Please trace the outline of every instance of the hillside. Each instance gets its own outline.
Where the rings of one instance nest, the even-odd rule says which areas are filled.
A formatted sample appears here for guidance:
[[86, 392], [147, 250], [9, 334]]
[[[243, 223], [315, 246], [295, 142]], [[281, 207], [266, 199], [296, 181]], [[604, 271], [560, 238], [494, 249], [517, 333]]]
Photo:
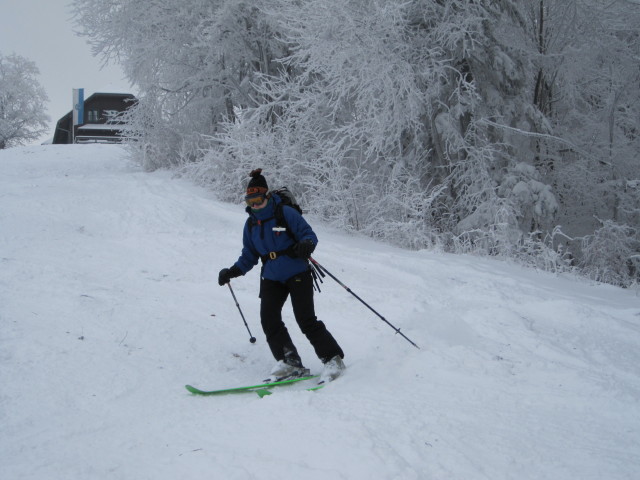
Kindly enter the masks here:
[[[183, 388], [188, 383], [208, 389], [252, 384], [264, 377], [274, 363], [259, 327], [258, 268], [231, 283], [257, 342], [252, 344], [228, 290], [216, 284], [218, 270], [235, 262], [240, 252], [244, 206], [221, 203], [208, 191], [164, 171], [145, 173], [129, 162], [124, 149], [110, 145], [47, 146], [0, 150], [0, 479], [121, 479], [421, 479], [616, 480], [640, 478], [640, 299], [636, 293], [571, 277], [560, 277], [489, 259], [398, 249], [361, 237], [330, 230], [310, 217], [321, 243], [314, 257], [422, 348], [415, 349], [329, 278], [316, 298], [317, 310], [345, 351], [346, 375], [316, 393], [289, 386], [261, 399], [255, 394], [195, 398]], [[299, 332], [287, 304], [284, 317], [307, 366], [318, 372], [321, 365]]]

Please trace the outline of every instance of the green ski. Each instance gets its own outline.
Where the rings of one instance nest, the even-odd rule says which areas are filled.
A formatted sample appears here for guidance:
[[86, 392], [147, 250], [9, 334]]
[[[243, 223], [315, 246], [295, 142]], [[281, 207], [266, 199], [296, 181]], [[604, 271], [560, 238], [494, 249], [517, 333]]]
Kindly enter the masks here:
[[[275, 387], [287, 385], [319, 377], [316, 375], [308, 375], [310, 376], [299, 377], [290, 379], [250, 386], [230, 388], [218, 390], [207, 391], [201, 390], [190, 385], [186, 385], [185, 388], [190, 392], [197, 395], [219, 395], [239, 393], [254, 392], [258, 394], [261, 398], [272, 393], [270, 389]], [[310, 389], [315, 391], [318, 387]]]

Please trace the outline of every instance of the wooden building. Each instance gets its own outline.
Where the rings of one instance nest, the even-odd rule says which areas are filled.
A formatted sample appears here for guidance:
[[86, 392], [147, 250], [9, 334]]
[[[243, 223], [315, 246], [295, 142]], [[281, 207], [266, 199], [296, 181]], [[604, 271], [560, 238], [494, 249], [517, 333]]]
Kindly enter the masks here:
[[75, 138], [75, 143], [119, 143], [121, 139], [120, 135], [121, 127], [113, 118], [134, 104], [136, 99], [133, 95], [117, 93], [94, 93], [84, 101], [83, 118], [75, 128], [73, 138], [71, 132], [73, 117], [73, 110], [61, 118], [57, 122], [52, 144], [71, 144]]

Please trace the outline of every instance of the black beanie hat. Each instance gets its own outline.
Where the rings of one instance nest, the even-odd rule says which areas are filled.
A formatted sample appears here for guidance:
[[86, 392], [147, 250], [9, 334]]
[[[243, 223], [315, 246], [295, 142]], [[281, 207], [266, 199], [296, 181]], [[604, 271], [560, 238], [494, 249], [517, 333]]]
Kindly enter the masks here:
[[268, 192], [268, 186], [266, 180], [262, 174], [262, 169], [258, 168], [250, 172], [251, 179], [247, 187], [246, 195], [265, 194]]

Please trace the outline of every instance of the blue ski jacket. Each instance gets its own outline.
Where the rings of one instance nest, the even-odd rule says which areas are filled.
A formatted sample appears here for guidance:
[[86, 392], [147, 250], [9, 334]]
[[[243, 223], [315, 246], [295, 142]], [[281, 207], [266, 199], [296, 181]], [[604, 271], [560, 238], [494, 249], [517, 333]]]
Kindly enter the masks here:
[[[297, 243], [306, 240], [311, 240], [317, 246], [318, 239], [311, 227], [297, 210], [291, 207], [283, 206], [282, 212], [293, 238], [283, 229], [277, 229], [275, 214], [276, 206], [282, 201], [277, 194], [272, 194], [271, 199], [265, 208], [257, 211], [251, 210], [243, 231], [243, 245], [242, 252], [235, 265], [245, 274], [257, 264], [261, 257], [273, 252], [283, 251]], [[263, 278], [283, 283], [290, 278], [309, 269], [308, 261], [287, 255], [281, 255], [274, 259], [267, 260], [261, 274]]]

